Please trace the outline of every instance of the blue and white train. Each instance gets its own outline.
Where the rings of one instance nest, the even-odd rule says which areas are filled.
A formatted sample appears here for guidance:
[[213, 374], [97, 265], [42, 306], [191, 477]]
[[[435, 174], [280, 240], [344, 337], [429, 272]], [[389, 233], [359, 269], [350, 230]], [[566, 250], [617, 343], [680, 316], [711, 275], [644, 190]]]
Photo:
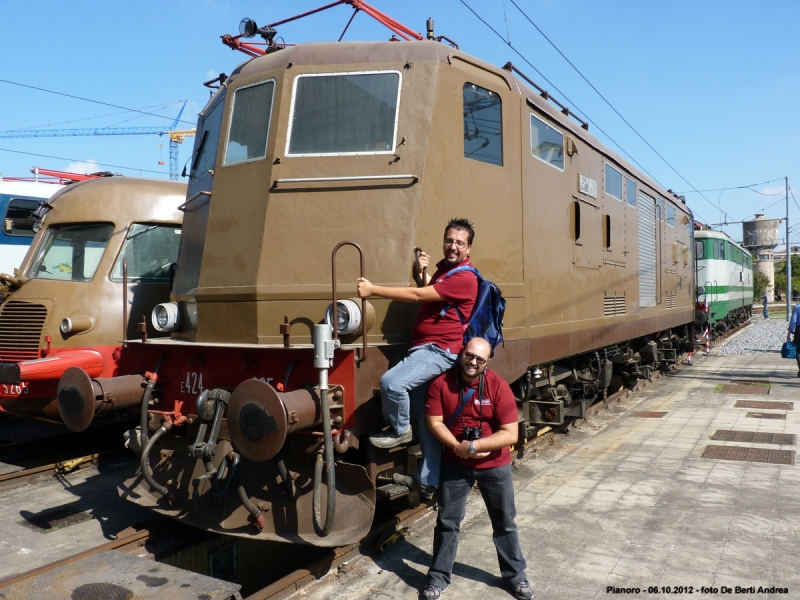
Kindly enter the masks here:
[[41, 201], [48, 199], [64, 186], [58, 183], [8, 180], [0, 177], [0, 273], [13, 274], [14, 269], [19, 267], [34, 237], [34, 222], [29, 218], [36, 209]]

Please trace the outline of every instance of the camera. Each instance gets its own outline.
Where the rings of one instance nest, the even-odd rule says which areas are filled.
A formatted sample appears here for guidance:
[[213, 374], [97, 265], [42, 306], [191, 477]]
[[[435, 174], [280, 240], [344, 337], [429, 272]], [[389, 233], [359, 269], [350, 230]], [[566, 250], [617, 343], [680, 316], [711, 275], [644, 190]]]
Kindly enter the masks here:
[[472, 441], [477, 440], [481, 438], [481, 427], [464, 427], [462, 439], [466, 441]]

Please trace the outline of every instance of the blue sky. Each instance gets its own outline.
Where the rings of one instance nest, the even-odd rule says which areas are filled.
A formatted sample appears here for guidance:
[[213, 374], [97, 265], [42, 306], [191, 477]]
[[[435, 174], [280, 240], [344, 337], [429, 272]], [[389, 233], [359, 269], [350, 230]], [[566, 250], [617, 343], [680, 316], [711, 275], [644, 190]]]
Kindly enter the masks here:
[[[423, 34], [427, 17], [434, 17], [437, 32], [457, 41], [462, 50], [499, 66], [510, 60], [555, 97], [591, 120], [590, 130], [613, 149], [632, 158], [664, 187], [684, 193], [698, 220], [712, 223], [740, 221], [763, 211], [770, 218], [784, 217], [784, 176], [796, 190], [789, 200], [793, 244], [800, 244], [800, 55], [796, 38], [800, 4], [795, 0], [771, 0], [767, 2], [675, 0], [671, 2], [571, 0], [374, 0], [370, 3]], [[201, 83], [223, 72], [230, 73], [245, 56], [222, 45], [219, 36], [236, 32], [243, 16], [266, 24], [327, 4], [328, 0], [261, 1], [171, 0], [130, 2], [37, 0], [0, 0], [0, 131], [31, 128], [148, 127], [171, 124], [183, 100], [188, 101], [180, 126], [189, 129], [210, 93]], [[7, 176], [26, 176], [32, 166], [69, 170], [112, 170], [129, 176], [168, 177], [168, 139], [153, 135], [17, 139], [0, 138], [0, 172]], [[287, 43], [338, 39], [353, 9], [341, 6], [277, 29]], [[389, 31], [359, 13], [344, 38], [350, 40], [387, 40]], [[627, 125], [517, 9], [517, 5], [639, 134]], [[160, 115], [150, 116], [32, 89], [25, 85]], [[180, 148], [180, 167], [190, 158], [191, 139]], [[741, 239], [741, 225], [722, 227], [733, 239]], [[467, 4], [501, 35], [501, 39], [471, 13]], [[756, 184], [753, 188], [720, 190]]]

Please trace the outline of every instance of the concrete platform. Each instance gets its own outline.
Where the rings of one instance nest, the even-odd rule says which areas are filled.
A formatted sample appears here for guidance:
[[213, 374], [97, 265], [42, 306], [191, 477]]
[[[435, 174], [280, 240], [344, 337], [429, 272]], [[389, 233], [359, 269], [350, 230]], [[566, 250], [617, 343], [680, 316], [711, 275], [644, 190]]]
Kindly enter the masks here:
[[[784, 445], [765, 444], [761, 435], [744, 442], [712, 440], [712, 436], [738, 437], [723, 431], [800, 435], [800, 383], [795, 362], [773, 353], [750, 356], [713, 356], [702, 359], [599, 412], [520, 463], [515, 474], [519, 532], [536, 599], [565, 600], [622, 597], [718, 598], [731, 596], [758, 599], [800, 597], [800, 464], [769, 464], [755, 460], [794, 458], [796, 440], [776, 439]], [[432, 550], [433, 514], [413, 527], [399, 543], [359, 564], [347, 574], [332, 574], [298, 592], [295, 597], [313, 599], [415, 598], [425, 583]], [[443, 597], [462, 600], [513, 597], [503, 588], [484, 505], [477, 491], [470, 497], [452, 584]], [[722, 393], [724, 384], [743, 379], [769, 379], [769, 395]], [[709, 446], [761, 449], [745, 461], [703, 458]], [[791, 410], [766, 407], [738, 408], [737, 401], [790, 403]], [[774, 587], [786, 589], [786, 593], [757, 591]]]

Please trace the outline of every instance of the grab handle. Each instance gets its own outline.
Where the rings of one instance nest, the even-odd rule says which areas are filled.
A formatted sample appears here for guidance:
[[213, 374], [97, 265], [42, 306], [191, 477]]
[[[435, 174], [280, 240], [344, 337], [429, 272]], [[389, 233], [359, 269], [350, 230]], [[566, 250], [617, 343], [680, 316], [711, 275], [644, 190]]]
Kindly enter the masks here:
[[[343, 241], [336, 245], [332, 253], [332, 312], [333, 340], [339, 339], [338, 331], [336, 269], [336, 256], [338, 251], [342, 246], [349, 245], [354, 247], [359, 251], [360, 265], [360, 277], [365, 277], [364, 258], [364, 254], [362, 249], [359, 244], [351, 241]], [[356, 352], [356, 364], [359, 364], [365, 360], [367, 355], [367, 333], [366, 328], [367, 302], [366, 298], [361, 298], [362, 328], [362, 346], [361, 353]]]

